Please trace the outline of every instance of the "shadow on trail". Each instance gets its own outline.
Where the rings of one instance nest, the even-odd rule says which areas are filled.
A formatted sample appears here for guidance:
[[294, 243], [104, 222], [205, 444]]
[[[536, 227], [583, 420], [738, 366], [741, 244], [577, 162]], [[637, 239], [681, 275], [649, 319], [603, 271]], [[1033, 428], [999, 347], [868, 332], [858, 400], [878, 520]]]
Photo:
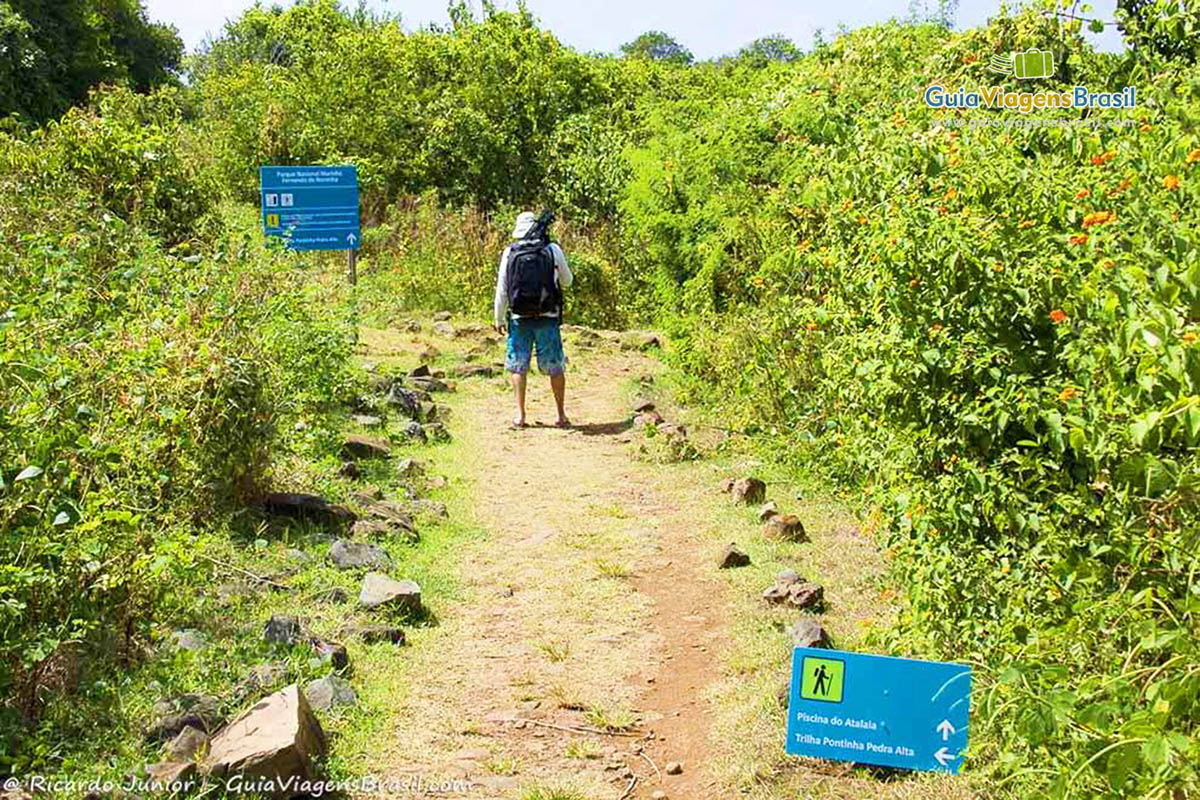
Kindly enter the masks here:
[[633, 422], [629, 419], [622, 419], [624, 420], [604, 423], [590, 423], [571, 425], [570, 430], [578, 431], [586, 436], [609, 436], [621, 434], [633, 427]]

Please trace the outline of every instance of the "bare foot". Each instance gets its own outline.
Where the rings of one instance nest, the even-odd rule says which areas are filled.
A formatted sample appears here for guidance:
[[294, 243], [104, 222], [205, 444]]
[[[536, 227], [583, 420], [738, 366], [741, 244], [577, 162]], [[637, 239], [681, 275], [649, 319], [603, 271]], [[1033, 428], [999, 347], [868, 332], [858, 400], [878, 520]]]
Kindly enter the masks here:
[[510, 427], [514, 429], [521, 429], [527, 427], [525, 419], [520, 417], [517, 417], [512, 420]]
[[571, 424], [568, 418], [563, 416], [556, 421], [555, 426], [561, 428], [568, 428]]

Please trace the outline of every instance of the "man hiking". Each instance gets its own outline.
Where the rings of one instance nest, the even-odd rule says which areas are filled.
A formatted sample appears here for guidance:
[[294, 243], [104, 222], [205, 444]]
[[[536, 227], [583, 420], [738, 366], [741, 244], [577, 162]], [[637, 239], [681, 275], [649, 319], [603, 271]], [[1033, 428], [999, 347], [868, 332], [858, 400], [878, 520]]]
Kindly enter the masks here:
[[512, 233], [513, 243], [505, 248], [499, 263], [494, 304], [495, 329], [502, 334], [506, 333], [505, 314], [508, 310], [506, 370], [511, 373], [517, 409], [512, 425], [520, 429], [526, 426], [525, 398], [527, 377], [535, 347], [539, 371], [549, 376], [557, 408], [557, 427], [566, 427], [570, 424], [564, 410], [566, 361], [560, 332], [563, 300], [562, 289], [570, 286], [573, 277], [562, 249], [549, 239], [548, 228], [555, 217], [546, 211], [539, 218], [529, 211], [518, 214]]

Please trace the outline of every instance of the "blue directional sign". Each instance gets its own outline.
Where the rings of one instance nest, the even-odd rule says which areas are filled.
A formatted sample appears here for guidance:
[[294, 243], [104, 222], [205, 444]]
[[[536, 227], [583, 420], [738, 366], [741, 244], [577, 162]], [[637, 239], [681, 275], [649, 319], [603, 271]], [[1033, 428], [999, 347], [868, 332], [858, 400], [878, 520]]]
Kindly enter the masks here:
[[958, 773], [967, 744], [971, 671], [969, 666], [811, 648], [794, 648], [786, 747], [789, 754], [907, 769]]
[[292, 250], [356, 250], [361, 239], [357, 171], [355, 166], [262, 166], [260, 172], [262, 218], [265, 235], [284, 238], [286, 245]]

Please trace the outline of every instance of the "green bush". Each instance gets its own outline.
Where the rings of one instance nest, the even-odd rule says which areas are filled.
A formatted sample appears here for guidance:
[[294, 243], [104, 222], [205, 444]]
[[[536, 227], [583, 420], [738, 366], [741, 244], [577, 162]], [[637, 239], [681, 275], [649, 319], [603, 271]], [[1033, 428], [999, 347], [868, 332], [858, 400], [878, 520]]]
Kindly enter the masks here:
[[[215, 203], [172, 148], [181, 131], [130, 112], [126, 102], [155, 104], [120, 93], [100, 99], [97, 111], [75, 111], [26, 141], [0, 137], [0, 409], [0, 696], [0, 772], [39, 763], [26, 731], [47, 699], [71, 690], [82, 677], [134, 659], [156, 618], [156, 609], [198, 565], [185, 540], [255, 498], [268, 477], [280, 423], [292, 416], [318, 416], [348, 393], [349, 333], [306, 300], [293, 256], [264, 248], [244, 232], [247, 221], [213, 216], [199, 229], [199, 215]], [[187, 236], [189, 241], [169, 249], [166, 242]]]

